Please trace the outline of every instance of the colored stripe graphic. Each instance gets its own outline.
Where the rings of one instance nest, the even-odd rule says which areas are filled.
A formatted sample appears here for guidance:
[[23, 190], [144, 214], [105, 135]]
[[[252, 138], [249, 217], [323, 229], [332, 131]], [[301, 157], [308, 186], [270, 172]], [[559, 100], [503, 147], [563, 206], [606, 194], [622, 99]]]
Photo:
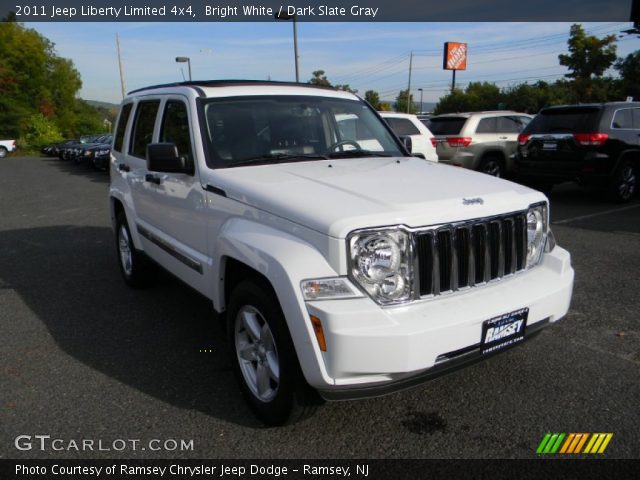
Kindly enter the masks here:
[[542, 454], [553, 454], [557, 453], [564, 454], [577, 454], [581, 453], [590, 454], [601, 454], [605, 451], [613, 436], [613, 433], [562, 433], [550, 432], [545, 434], [537, 448], [535, 453]]

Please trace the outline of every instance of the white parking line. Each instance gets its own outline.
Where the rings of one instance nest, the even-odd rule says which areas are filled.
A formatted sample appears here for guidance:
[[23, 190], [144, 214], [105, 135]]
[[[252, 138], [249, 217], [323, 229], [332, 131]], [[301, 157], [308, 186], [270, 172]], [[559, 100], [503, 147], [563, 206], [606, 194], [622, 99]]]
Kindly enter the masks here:
[[640, 208], [640, 203], [635, 205], [627, 206], [595, 213], [591, 214], [574, 217], [557, 221], [550, 222], [553, 224], [563, 224], [595, 217], [603, 215], [606, 215], [636, 208]]

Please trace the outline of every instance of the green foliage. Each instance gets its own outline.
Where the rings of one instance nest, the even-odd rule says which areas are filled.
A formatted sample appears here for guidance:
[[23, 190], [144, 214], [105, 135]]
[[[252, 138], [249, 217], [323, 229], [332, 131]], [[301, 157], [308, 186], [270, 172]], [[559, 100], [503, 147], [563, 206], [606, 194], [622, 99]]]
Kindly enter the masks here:
[[[414, 99], [412, 94], [408, 96], [408, 90], [401, 90], [396, 99], [394, 104], [394, 108], [396, 112], [407, 113], [411, 113], [415, 114], [418, 110], [414, 102]], [[409, 111], [407, 111], [407, 96], [409, 99]]]
[[[88, 109], [76, 96], [82, 85], [79, 73], [70, 60], [57, 56], [53, 43], [35, 31], [15, 22], [3, 22], [0, 29], [0, 119], [0, 138], [19, 138], [29, 143], [29, 139], [37, 143], [43, 131], [51, 133], [56, 131], [68, 138], [94, 132], [89, 129], [102, 124], [102, 118], [93, 108]], [[36, 147], [40, 145], [32, 144], [23, 146]], [[42, 123], [43, 118], [51, 128]]]
[[307, 82], [314, 85], [332, 87], [338, 90], [347, 91], [353, 93], [357, 93], [357, 90], [351, 89], [348, 84], [339, 84], [333, 85], [327, 78], [324, 70], [317, 70], [312, 72], [312, 78]]
[[377, 110], [380, 110], [380, 100], [378, 92], [377, 92], [373, 90], [367, 90], [365, 93], [365, 100], [370, 103], [373, 108]]
[[640, 100], [640, 50], [637, 50], [623, 59], [619, 59], [615, 66], [621, 76], [620, 87], [620, 92], [621, 98], [625, 98], [628, 96], [632, 96], [636, 100]]
[[48, 119], [41, 113], [36, 113], [28, 117], [24, 131], [24, 137], [19, 137], [18, 145], [22, 148], [40, 148], [48, 144], [60, 142], [63, 138], [56, 124], [52, 121]]
[[571, 28], [568, 43], [569, 54], [560, 54], [558, 57], [560, 65], [566, 66], [571, 72], [565, 76], [574, 80], [574, 86], [581, 101], [593, 101], [593, 78], [602, 77], [605, 71], [612, 66], [616, 59], [616, 35], [609, 35], [603, 38], [587, 35], [581, 25], [575, 23]]

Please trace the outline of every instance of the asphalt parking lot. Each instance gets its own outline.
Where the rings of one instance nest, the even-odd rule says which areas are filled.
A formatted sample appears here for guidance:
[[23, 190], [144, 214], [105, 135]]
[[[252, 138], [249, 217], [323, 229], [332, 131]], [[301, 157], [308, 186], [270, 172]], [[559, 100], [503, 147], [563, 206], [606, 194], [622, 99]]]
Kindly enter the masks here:
[[[326, 404], [312, 419], [294, 426], [271, 429], [262, 427], [246, 407], [232, 374], [223, 335], [207, 301], [166, 274], [160, 277], [154, 289], [131, 291], [120, 279], [107, 209], [108, 175], [56, 159], [11, 157], [0, 160], [0, 458], [532, 458], [545, 432], [612, 432], [606, 458], [640, 458], [640, 222], [640, 198], [625, 206], [607, 203], [593, 193], [565, 184], [551, 193], [552, 227], [559, 244], [571, 252], [577, 277], [570, 315], [527, 344], [490, 360], [407, 391], [377, 399]], [[90, 451], [40, 449], [18, 450], [13, 443], [18, 435], [46, 435], [65, 440], [95, 439], [108, 448], [117, 439], [139, 439], [138, 449]], [[153, 439], [193, 440], [193, 450], [153, 450], [144, 447]]]

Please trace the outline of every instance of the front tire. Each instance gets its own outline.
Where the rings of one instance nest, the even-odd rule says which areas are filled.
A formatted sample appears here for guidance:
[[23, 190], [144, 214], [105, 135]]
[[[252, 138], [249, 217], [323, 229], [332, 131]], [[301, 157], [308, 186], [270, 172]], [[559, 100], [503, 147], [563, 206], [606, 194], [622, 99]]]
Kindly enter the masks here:
[[266, 282], [258, 280], [245, 280], [236, 286], [231, 295], [227, 316], [227, 330], [233, 367], [244, 397], [255, 414], [261, 421], [270, 426], [277, 426], [297, 422], [311, 415], [321, 402], [317, 394], [306, 382], [302, 373], [283, 313], [272, 289]]

